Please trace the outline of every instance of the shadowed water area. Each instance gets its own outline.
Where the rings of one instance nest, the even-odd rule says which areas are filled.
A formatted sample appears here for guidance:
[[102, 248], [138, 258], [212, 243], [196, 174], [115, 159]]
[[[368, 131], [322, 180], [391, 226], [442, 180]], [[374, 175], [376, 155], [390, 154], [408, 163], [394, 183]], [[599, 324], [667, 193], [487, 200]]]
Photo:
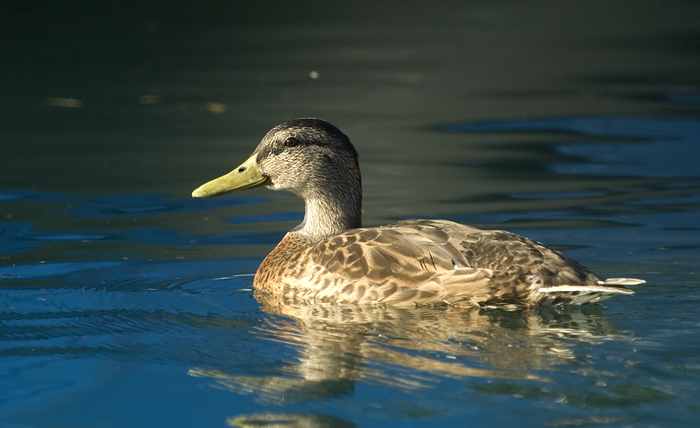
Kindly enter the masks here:
[[[700, 110], [700, 7], [696, 1], [488, 2], [230, 2], [63, 2], [6, 0], [0, 4], [0, 427], [252, 427], [522, 426], [683, 427], [696, 425], [700, 412]], [[271, 127], [289, 118], [312, 116], [331, 121], [350, 137], [360, 155], [364, 190], [363, 221], [369, 227], [412, 218], [443, 218], [487, 229], [507, 229], [559, 249], [605, 277], [625, 276], [646, 279], [633, 296], [619, 296], [599, 304], [515, 310], [436, 308], [396, 309], [348, 305], [308, 304], [255, 296], [251, 287], [256, 268], [276, 243], [303, 218], [303, 201], [291, 194], [258, 189], [213, 199], [191, 199], [191, 190], [241, 164]]]

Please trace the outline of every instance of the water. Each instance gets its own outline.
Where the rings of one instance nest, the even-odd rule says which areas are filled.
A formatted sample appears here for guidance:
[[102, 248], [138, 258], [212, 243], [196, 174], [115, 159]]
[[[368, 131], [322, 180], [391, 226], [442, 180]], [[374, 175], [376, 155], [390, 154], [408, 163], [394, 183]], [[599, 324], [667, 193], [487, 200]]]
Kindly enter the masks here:
[[[307, 7], [261, 2], [160, 3], [122, 2], [98, 7], [69, 2], [54, 10], [49, 2], [5, 2], [0, 7], [0, 389], [0, 427], [177, 426], [611, 426], [692, 426], [699, 416], [700, 372], [700, 216], [700, 72], [696, 2], [470, 3], [444, 1], [430, 4], [310, 3]], [[301, 217], [302, 205], [296, 197], [263, 189], [211, 200], [191, 200], [190, 190], [244, 161], [270, 126], [298, 116], [318, 116], [334, 122], [352, 138], [360, 154], [365, 192], [364, 223], [376, 226], [405, 218], [446, 218], [486, 228], [509, 229], [561, 249], [603, 275], [645, 278], [632, 297], [621, 296], [598, 305], [517, 311], [428, 309], [405, 310], [290, 304], [255, 300], [251, 277], [263, 257]]]

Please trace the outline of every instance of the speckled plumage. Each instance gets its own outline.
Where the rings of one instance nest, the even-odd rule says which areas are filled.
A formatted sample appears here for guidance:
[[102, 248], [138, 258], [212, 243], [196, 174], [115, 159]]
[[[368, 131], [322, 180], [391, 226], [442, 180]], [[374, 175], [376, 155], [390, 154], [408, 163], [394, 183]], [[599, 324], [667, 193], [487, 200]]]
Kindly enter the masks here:
[[[381, 227], [361, 228], [361, 181], [357, 153], [347, 137], [333, 125], [318, 119], [297, 119], [277, 126], [266, 135], [249, 160], [236, 170], [195, 190], [192, 196], [212, 196], [264, 184], [274, 190], [288, 190], [305, 199], [305, 219], [297, 228], [289, 232], [261, 264], [254, 279], [254, 287], [260, 292], [313, 301], [404, 306], [447, 304], [469, 306], [580, 304], [600, 301], [617, 294], [633, 294], [626, 286], [645, 282], [641, 280], [622, 278], [605, 280], [574, 260], [539, 243], [506, 231], [486, 231], [444, 220], [408, 220]], [[236, 174], [247, 174], [244, 179]]]

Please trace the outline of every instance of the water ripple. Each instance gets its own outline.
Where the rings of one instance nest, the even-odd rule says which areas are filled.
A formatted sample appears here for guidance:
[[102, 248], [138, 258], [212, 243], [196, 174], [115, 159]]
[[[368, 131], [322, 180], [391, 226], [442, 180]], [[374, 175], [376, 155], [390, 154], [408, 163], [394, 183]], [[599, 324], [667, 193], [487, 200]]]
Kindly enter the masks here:
[[[443, 126], [442, 129], [449, 132], [562, 132], [599, 138], [605, 137], [618, 139], [610, 142], [598, 141], [582, 143], [563, 142], [554, 146], [555, 150], [563, 155], [579, 158], [578, 162], [552, 162], [548, 166], [554, 173], [616, 176], [667, 177], [700, 177], [700, 171], [696, 161], [700, 156], [700, 120], [615, 116], [598, 116], [596, 117], [558, 117], [535, 119], [494, 121], [458, 124]], [[642, 141], [629, 142], [638, 138]]]
[[190, 198], [165, 198], [160, 195], [138, 194], [132, 195], [104, 196], [75, 201], [76, 207], [66, 210], [77, 217], [102, 218], [127, 218], [159, 215], [164, 214], [195, 212], [212, 210], [234, 206], [238, 207], [259, 204], [267, 200], [260, 198], [238, 195], [229, 198], [209, 199], [201, 201]]

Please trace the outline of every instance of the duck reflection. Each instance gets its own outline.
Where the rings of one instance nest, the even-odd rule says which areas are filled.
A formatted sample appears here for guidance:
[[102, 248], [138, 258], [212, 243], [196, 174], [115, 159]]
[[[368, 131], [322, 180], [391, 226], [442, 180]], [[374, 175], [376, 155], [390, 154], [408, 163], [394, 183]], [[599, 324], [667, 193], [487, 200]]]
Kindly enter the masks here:
[[256, 333], [268, 339], [282, 342], [298, 351], [298, 356], [270, 376], [231, 375], [220, 371], [192, 368], [189, 375], [214, 378], [219, 385], [238, 393], [256, 394], [261, 402], [284, 404], [319, 398], [336, 397], [351, 393], [356, 381], [392, 386], [407, 390], [434, 386], [442, 377], [463, 378], [470, 377], [524, 379], [548, 381], [542, 372], [575, 361], [577, 344], [617, 339], [625, 335], [614, 328], [611, 318], [601, 315], [601, 307], [596, 305], [574, 307], [542, 308], [513, 311], [502, 309], [416, 308], [408, 309], [353, 305], [322, 305], [293, 301], [277, 296], [257, 294], [257, 298], [265, 312], [271, 315]]
[[263, 414], [255, 414], [236, 417], [227, 419], [227, 425], [245, 428], [257, 428], [261, 427], [270, 428], [325, 428], [329, 427], [340, 428], [351, 428], [356, 426], [356, 424], [328, 415], [318, 413], [310, 414], [265, 413]]

